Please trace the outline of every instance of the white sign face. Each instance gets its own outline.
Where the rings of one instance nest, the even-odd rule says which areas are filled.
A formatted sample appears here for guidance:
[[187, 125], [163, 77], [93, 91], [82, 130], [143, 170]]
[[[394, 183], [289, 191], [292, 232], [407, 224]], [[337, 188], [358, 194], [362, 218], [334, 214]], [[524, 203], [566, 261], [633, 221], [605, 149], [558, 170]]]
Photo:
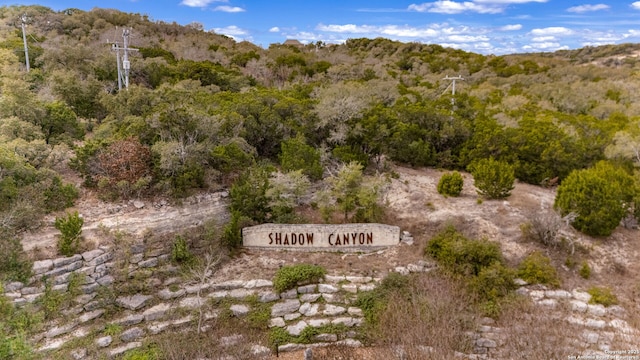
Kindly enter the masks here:
[[267, 249], [279, 249], [313, 251], [369, 251], [398, 245], [400, 238], [400, 227], [380, 224], [364, 224], [359, 224], [263, 224], [242, 229], [244, 247]]

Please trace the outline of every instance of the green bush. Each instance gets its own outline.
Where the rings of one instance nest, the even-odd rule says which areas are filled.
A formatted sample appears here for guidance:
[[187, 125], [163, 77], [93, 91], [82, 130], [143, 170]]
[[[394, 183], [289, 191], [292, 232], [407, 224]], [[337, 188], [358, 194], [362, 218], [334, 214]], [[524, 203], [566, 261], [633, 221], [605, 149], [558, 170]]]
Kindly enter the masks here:
[[514, 167], [505, 162], [495, 160], [492, 158], [478, 160], [470, 165], [469, 169], [474, 179], [474, 184], [479, 195], [484, 196], [490, 199], [496, 199], [505, 198], [509, 196], [514, 187], [515, 178], [514, 171]]
[[584, 261], [581, 266], [579, 273], [580, 276], [585, 279], [589, 279], [591, 275], [591, 269], [589, 265], [586, 261]]
[[601, 161], [592, 168], [571, 172], [558, 188], [554, 205], [564, 216], [573, 212], [579, 216], [572, 223], [574, 228], [589, 235], [600, 236], [609, 236], [627, 214], [629, 206], [639, 192], [634, 178], [623, 169], [606, 162]]
[[437, 188], [438, 193], [447, 196], [459, 196], [462, 191], [464, 182], [462, 175], [459, 172], [456, 171], [442, 175], [438, 183]]
[[282, 292], [296, 287], [298, 284], [308, 282], [317, 281], [322, 279], [326, 273], [326, 270], [320, 266], [308, 264], [296, 264], [298, 265], [284, 266], [277, 271], [274, 277], [273, 284], [274, 289], [277, 292]]
[[274, 327], [269, 331], [268, 340], [270, 345], [276, 347], [293, 341], [293, 337], [283, 328], [278, 327]]
[[186, 265], [192, 265], [195, 259], [192, 253], [190, 252], [188, 243], [187, 243], [186, 239], [181, 236], [176, 236], [176, 237], [172, 245], [171, 260], [175, 263]]
[[595, 304], [601, 304], [606, 307], [617, 304], [618, 300], [616, 296], [612, 293], [610, 288], [595, 287], [591, 287], [586, 291], [592, 296], [588, 303]]
[[44, 198], [45, 210], [48, 212], [62, 210], [67, 208], [73, 206], [75, 200], [79, 197], [79, 193], [76, 187], [72, 184], [63, 184], [59, 177], [55, 176], [52, 180], [51, 186], [50, 186], [44, 190]]
[[456, 275], [471, 276], [477, 276], [481, 270], [494, 264], [495, 262], [502, 263], [503, 259], [499, 244], [484, 240], [472, 240], [465, 237], [452, 226], [448, 226], [447, 228], [432, 238], [425, 249], [425, 253], [433, 257], [447, 270]]
[[14, 306], [12, 302], [4, 295], [4, 290], [0, 283], [0, 359], [35, 359], [36, 357], [29, 341], [29, 335], [38, 330], [42, 322], [41, 313], [31, 311], [26, 307], [19, 308]]
[[289, 171], [302, 170], [303, 173], [313, 180], [319, 180], [322, 178], [323, 170], [320, 160], [320, 152], [312, 146], [307, 145], [303, 136], [293, 137], [281, 143], [281, 152], [279, 158], [283, 171]]
[[536, 251], [527, 256], [520, 264], [518, 268], [517, 276], [530, 283], [537, 283], [549, 285], [555, 287], [560, 286], [560, 279], [559, 279], [555, 268], [551, 263], [550, 259], [539, 252]]
[[225, 225], [223, 229], [222, 240], [223, 245], [230, 251], [234, 251], [238, 249], [242, 246], [242, 227], [253, 225], [253, 221], [249, 218], [243, 215], [237, 211], [232, 211], [230, 221]]
[[511, 269], [506, 267], [498, 262], [494, 262], [492, 265], [482, 268], [476, 277], [472, 279], [470, 285], [473, 291], [478, 295], [481, 300], [488, 301], [495, 301], [507, 295], [513, 290], [515, 290], [516, 286], [513, 280], [515, 276], [515, 272]]
[[58, 241], [58, 249], [61, 254], [65, 256], [71, 256], [75, 254], [79, 251], [82, 228], [84, 221], [77, 211], [73, 213], [69, 213], [64, 217], [57, 217], [53, 226], [61, 232], [61, 236]]
[[26, 283], [31, 276], [32, 272], [32, 263], [26, 255], [20, 242], [17, 238], [10, 237], [5, 239], [0, 239], [0, 254], [4, 254], [0, 258], [0, 281], [18, 281]]

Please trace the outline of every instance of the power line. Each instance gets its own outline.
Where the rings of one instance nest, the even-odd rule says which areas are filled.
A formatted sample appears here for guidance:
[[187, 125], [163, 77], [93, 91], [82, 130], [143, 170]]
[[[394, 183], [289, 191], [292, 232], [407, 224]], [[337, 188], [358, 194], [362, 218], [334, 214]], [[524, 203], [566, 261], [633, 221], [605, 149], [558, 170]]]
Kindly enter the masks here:
[[[455, 106], [455, 100], [456, 82], [458, 80], [462, 81], [466, 80], [460, 75], [455, 77], [449, 77], [447, 74], [443, 80], [451, 80], [452, 94], [452, 98], [451, 100], [452, 106]], [[449, 87], [448, 85], [447, 88]]]

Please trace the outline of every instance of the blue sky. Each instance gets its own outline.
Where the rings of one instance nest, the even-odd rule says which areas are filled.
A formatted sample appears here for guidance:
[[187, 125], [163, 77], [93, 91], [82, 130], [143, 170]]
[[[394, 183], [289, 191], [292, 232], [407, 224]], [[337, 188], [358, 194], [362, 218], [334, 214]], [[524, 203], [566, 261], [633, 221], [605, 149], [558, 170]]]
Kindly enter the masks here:
[[79, 0], [54, 1], [42, 0], [38, 1], [0, 1], [0, 5], [37, 4], [49, 7], [57, 11], [72, 7], [88, 10], [95, 7], [108, 8], [148, 15], [151, 19], [182, 24], [201, 23], [205, 29], [241, 40], [247, 40], [263, 47], [290, 39], [297, 39], [304, 43], [320, 41], [339, 44], [349, 38], [382, 37], [407, 42], [433, 43], [483, 54], [499, 54], [546, 51], [631, 42], [640, 42], [640, 1], [613, 1], [603, 2], [583, 0], [483, 0], [453, 1], [445, 0], [428, 2], [393, 0], [282, 0], [113, 0], [109, 1]]

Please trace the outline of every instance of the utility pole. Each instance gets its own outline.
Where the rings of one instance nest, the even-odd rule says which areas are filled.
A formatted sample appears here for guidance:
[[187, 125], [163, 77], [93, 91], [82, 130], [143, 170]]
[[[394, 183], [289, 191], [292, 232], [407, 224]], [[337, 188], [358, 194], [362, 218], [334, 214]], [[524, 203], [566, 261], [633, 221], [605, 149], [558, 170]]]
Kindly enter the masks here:
[[[448, 75], [442, 80], [450, 80], [453, 82], [451, 83], [452, 89], [452, 96], [455, 96], [456, 87], [456, 80], [464, 81], [465, 79], [460, 75], [456, 77], [449, 77]], [[454, 100], [456, 99], [452, 98], [452, 104], [456, 101]]]
[[28, 52], [28, 48], [26, 36], [26, 27], [27, 17], [25, 13], [21, 17], [21, 25], [23, 38], [25, 57], [26, 71], [29, 72], [30, 70], [30, 65]]
[[[130, 51], [137, 51], [139, 49], [129, 48], [129, 41], [130, 29], [123, 29], [123, 46], [122, 49], [116, 41], [112, 45], [112, 51], [116, 52], [117, 67], [118, 73], [118, 89], [122, 90], [123, 82], [125, 89], [129, 88], [129, 80], [130, 62], [128, 56]], [[122, 63], [120, 60], [120, 50], [123, 50], [123, 58]]]

